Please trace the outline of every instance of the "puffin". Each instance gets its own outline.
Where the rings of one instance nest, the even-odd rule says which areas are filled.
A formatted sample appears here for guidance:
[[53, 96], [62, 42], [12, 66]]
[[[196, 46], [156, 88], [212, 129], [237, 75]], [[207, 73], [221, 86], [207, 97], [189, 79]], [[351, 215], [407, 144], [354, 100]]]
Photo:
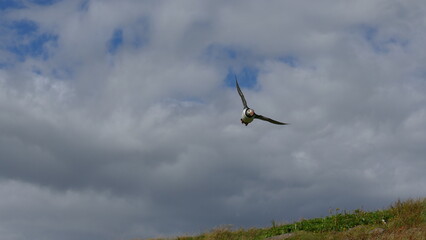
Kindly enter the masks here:
[[236, 75], [235, 77], [237, 90], [241, 98], [243, 105], [244, 108], [242, 114], [241, 123], [246, 125], [244, 126], [246, 126], [250, 123], [255, 119], [259, 119], [265, 121], [267, 121], [274, 124], [281, 125], [288, 125], [288, 123], [286, 123], [278, 121], [272, 119], [255, 113], [254, 110], [248, 107], [246, 100], [239, 86]]

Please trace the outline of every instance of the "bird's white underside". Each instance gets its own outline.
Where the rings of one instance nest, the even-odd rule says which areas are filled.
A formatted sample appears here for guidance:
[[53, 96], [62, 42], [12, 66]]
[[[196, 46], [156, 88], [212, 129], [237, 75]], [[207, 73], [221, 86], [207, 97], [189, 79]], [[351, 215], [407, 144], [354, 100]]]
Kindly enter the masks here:
[[254, 117], [249, 118], [251, 117], [249, 117], [245, 114], [247, 109], [246, 107], [244, 110], [243, 108], [242, 116], [241, 118], [243, 122], [247, 123], [251, 123], [253, 121]]

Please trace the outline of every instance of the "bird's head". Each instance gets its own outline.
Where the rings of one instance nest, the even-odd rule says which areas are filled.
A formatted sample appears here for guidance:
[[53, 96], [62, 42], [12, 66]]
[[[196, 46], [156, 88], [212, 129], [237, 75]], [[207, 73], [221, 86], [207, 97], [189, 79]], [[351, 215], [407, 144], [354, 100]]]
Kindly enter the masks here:
[[253, 117], [255, 113], [253, 109], [248, 108], [246, 111], [246, 115], [249, 117]]

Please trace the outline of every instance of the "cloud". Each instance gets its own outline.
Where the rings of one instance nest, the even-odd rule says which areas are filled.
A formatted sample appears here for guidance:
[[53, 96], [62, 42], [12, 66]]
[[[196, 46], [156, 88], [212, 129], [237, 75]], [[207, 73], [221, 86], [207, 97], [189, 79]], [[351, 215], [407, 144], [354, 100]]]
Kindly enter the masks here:
[[[329, 208], [381, 208], [400, 198], [423, 196], [425, 143], [424, 130], [426, 115], [424, 89], [424, 32], [418, 30], [425, 24], [420, 0], [401, 4], [396, 1], [359, 1], [348, 6], [331, 0], [319, 3], [272, 1], [260, 4], [256, 1], [142, 1], [93, 1], [69, 1], [25, 2], [25, 8], [8, 8], [0, 18], [9, 24], [0, 25], [0, 92], [0, 195], [0, 210], [7, 215], [0, 223], [0, 234], [11, 239], [64, 239], [125, 239], [199, 233], [220, 225], [231, 224], [237, 227], [266, 226], [273, 220], [278, 222], [327, 215]], [[248, 103], [257, 113], [292, 124], [281, 128], [258, 120], [246, 127], [238, 122], [243, 107], [233, 84], [236, 73]], [[16, 46], [33, 46], [23, 53], [8, 48], [12, 42]], [[42, 36], [53, 36], [46, 41], [30, 45]]]
[[[132, 209], [137, 209], [140, 211], [147, 211], [145, 204], [140, 201], [136, 202], [114, 197], [107, 193], [93, 192], [89, 191], [77, 192], [73, 191], [59, 192], [55, 192], [45, 188], [14, 181], [7, 181], [1, 183], [0, 192], [5, 196], [0, 202], [0, 207], [4, 217], [2, 221], [0, 231], [3, 237], [10, 239], [24, 239], [30, 237], [32, 233], [37, 238], [46, 237], [44, 238], [53, 239], [61, 235], [65, 239], [71, 239], [80, 238], [84, 239], [95, 238], [103, 238], [114, 239], [121, 238], [120, 231], [117, 226], [124, 227], [123, 224], [131, 216], [133, 222], [137, 222], [140, 217]], [[126, 227], [129, 233], [135, 237], [139, 234], [151, 231], [142, 226], [136, 229], [135, 225], [131, 224]], [[102, 221], [97, 221], [99, 217], [110, 220], [106, 222]], [[111, 229], [111, 231], [99, 231], [99, 229]], [[22, 231], [21, 227], [25, 227], [26, 231]]]

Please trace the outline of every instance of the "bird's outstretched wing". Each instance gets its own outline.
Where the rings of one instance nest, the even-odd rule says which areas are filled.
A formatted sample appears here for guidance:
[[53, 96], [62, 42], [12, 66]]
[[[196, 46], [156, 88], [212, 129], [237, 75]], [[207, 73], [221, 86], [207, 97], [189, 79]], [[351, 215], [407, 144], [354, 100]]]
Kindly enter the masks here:
[[239, 86], [236, 75], [235, 78], [236, 82], [237, 90], [241, 98], [244, 108], [248, 108], [247, 103], [243, 94]]
[[283, 125], [288, 125], [288, 123], [285, 123], [274, 120], [267, 117], [265, 117], [261, 115], [256, 114], [254, 117], [255, 118], [262, 120], [267, 121], [274, 124]]

